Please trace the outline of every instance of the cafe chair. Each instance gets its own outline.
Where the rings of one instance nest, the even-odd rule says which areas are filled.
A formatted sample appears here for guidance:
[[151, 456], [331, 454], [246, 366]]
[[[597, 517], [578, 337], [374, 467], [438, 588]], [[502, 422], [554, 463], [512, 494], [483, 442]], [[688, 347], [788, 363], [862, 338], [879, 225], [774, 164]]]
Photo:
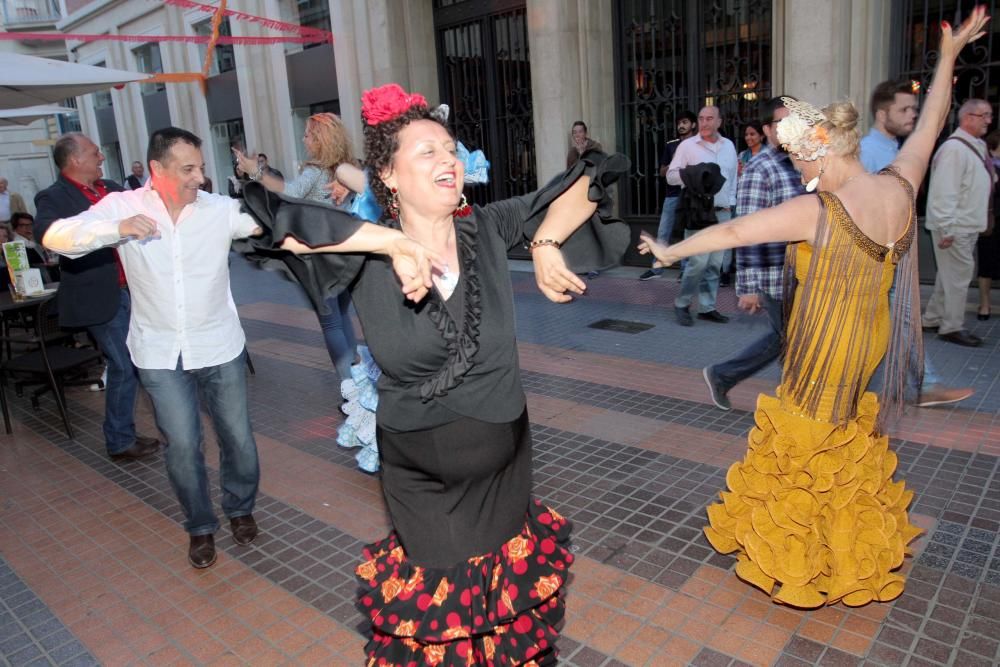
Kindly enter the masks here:
[[[34, 309], [34, 330], [30, 336], [18, 336], [17, 343], [21, 346], [26, 346], [26, 350], [0, 363], [0, 385], [4, 384], [8, 378], [14, 379], [20, 386], [24, 384], [41, 384], [43, 388], [32, 397], [32, 404], [37, 410], [39, 394], [50, 389], [60, 412], [69, 440], [74, 438], [67, 409], [64, 389], [67, 384], [78, 384], [79, 379], [102, 361], [102, 354], [96, 348], [81, 348], [65, 344], [71, 337], [69, 333], [59, 328], [56, 312], [56, 299], [48, 299], [40, 302]], [[0, 400], [6, 427], [10, 434], [6, 398], [0, 386]]]

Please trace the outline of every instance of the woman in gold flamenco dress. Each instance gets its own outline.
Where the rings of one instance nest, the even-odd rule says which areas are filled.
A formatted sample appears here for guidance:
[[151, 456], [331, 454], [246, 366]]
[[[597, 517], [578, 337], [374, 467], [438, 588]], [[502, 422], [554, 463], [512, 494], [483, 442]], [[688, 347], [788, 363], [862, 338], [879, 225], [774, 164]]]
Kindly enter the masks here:
[[[770, 594], [775, 602], [806, 609], [841, 602], [852, 607], [896, 598], [904, 590], [904, 577], [898, 573], [909, 543], [921, 531], [908, 521], [907, 510], [913, 493], [892, 478], [897, 462], [884, 429], [901, 405], [910, 348], [922, 343], [918, 320], [903, 313], [920, 313], [916, 263], [914, 194], [924, 176], [933, 147], [949, 109], [954, 60], [965, 45], [980, 36], [988, 18], [983, 7], [977, 7], [957, 31], [942, 23], [940, 60], [918, 124], [892, 165], [878, 174], [868, 175], [858, 160], [857, 110], [849, 103], [835, 103], [820, 111], [808, 104], [784, 98], [790, 114], [777, 125], [778, 138], [812, 192], [774, 208], [712, 227], [674, 246], [665, 246], [644, 235], [638, 249], [666, 266], [694, 254], [765, 242], [788, 241], [785, 281], [790, 293], [782, 382], [774, 396], [760, 395], [745, 458], [729, 467], [721, 502], [708, 507], [707, 539], [721, 553], [737, 553], [736, 575]], [[883, 357], [887, 377], [881, 397], [864, 390]]]

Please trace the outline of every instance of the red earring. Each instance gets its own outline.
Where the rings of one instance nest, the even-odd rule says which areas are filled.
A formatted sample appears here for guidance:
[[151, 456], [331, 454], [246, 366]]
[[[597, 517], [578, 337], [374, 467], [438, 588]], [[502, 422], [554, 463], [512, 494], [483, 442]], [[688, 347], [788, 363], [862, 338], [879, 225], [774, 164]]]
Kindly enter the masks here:
[[389, 204], [389, 214], [393, 219], [397, 219], [399, 216], [399, 200], [397, 188], [391, 188], [389, 189], [391, 197]]
[[464, 193], [463, 193], [458, 207], [457, 207], [453, 213], [453, 217], [465, 217], [469, 216], [472, 212], [472, 207], [470, 206]]

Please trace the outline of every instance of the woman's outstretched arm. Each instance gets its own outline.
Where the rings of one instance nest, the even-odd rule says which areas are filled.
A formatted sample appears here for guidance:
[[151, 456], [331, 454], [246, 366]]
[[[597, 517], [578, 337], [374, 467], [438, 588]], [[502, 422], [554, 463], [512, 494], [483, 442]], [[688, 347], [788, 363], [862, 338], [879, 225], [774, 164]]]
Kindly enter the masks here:
[[674, 245], [665, 245], [644, 232], [638, 247], [640, 254], [653, 254], [661, 266], [668, 266], [684, 258], [716, 251], [771, 242], [794, 242], [814, 239], [820, 210], [819, 198], [814, 195], [802, 195], [789, 200], [778, 206], [761, 210], [750, 215], [740, 217], [730, 222], [713, 225]]

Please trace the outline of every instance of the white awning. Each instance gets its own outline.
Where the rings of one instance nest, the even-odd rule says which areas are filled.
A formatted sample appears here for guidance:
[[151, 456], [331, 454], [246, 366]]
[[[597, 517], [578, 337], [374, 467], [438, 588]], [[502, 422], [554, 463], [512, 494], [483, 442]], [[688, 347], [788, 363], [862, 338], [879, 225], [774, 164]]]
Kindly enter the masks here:
[[61, 106], [51, 105], [38, 105], [40, 106], [25, 107], [13, 109], [4, 109], [0, 110], [0, 126], [23, 125], [27, 125], [39, 119], [58, 114], [68, 114], [75, 113], [76, 109]]
[[152, 76], [146, 73], [118, 70], [8, 52], [0, 52], [0, 109], [8, 109], [62, 102], [68, 98], [110, 88], [116, 85], [142, 80]]

